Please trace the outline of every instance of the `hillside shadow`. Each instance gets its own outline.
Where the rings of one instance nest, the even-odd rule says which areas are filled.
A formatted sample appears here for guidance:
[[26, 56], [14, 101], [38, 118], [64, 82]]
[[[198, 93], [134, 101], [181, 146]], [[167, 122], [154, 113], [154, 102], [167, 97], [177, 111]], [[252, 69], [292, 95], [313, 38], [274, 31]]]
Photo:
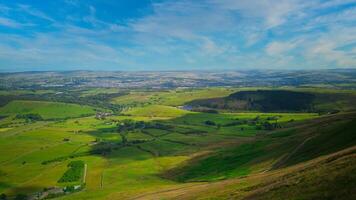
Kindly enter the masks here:
[[[16, 187], [10, 188], [6, 194], [9, 198], [10, 199], [29, 199], [29, 195], [30, 197], [33, 193], [34, 194], [39, 191], [42, 191], [44, 188], [33, 186], [19, 186], [21, 187]], [[20, 198], [21, 197], [23, 198]]]

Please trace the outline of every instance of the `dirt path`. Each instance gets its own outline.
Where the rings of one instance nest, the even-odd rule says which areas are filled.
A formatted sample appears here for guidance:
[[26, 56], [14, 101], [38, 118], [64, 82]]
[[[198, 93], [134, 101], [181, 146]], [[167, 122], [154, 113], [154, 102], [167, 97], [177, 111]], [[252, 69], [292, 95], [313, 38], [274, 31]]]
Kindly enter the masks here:
[[[322, 128], [328, 126], [329, 122], [325, 122], [321, 121], [323, 122], [319, 122], [317, 127], [313, 129], [310, 129], [308, 133], [309, 133], [312, 135], [308, 137], [301, 143], [291, 152], [285, 156], [283, 157], [274, 164], [273, 165], [268, 171], [274, 170], [280, 167], [284, 164], [294, 155], [309, 141], [315, 137], [321, 132]], [[300, 130], [300, 127], [296, 127], [299, 128]]]
[[268, 170], [266, 171], [270, 171], [278, 168], [284, 164], [285, 164], [285, 162], [289, 160], [292, 156], [300, 150], [305, 144], [306, 143], [314, 137], [316, 136], [314, 135], [311, 136], [307, 138], [301, 143], [291, 152], [290, 153], [279, 160]]
[[103, 189], [104, 186], [103, 185], [104, 174], [102, 171], [101, 175], [100, 188], [101, 189]]
[[87, 164], [85, 164], [84, 167], [83, 182], [85, 184], [86, 183], [87, 169]]

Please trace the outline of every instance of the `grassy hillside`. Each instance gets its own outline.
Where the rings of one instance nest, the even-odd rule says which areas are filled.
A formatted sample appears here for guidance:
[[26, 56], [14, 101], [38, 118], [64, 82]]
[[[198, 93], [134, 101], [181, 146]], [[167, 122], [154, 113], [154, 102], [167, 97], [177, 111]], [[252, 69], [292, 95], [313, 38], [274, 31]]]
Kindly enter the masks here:
[[279, 167], [289, 166], [306, 161], [316, 158], [320, 156], [327, 155], [345, 148], [355, 146], [356, 144], [356, 136], [355, 132], [356, 128], [356, 119], [347, 119], [349, 120], [335, 121], [324, 122], [332, 125], [326, 124], [322, 125], [314, 132], [304, 141], [302, 146], [293, 152], [293, 154], [289, 155], [287, 159], [285, 159], [283, 164]]
[[163, 176], [182, 182], [197, 181], [211, 181], [228, 178], [244, 176], [261, 171], [274, 169], [293, 165], [314, 159], [320, 156], [330, 154], [343, 149], [356, 145], [355, 126], [356, 115], [351, 115], [341, 116], [326, 118], [320, 121], [316, 121], [310, 125], [278, 131], [260, 137], [253, 141], [235, 146], [229, 146], [225, 148], [221, 148], [212, 153], [194, 158], [179, 167], [168, 171]]
[[13, 101], [0, 108], [0, 115], [6, 115], [29, 114], [38, 114], [44, 119], [56, 119], [63, 118], [76, 117], [93, 114], [95, 113], [92, 107], [87, 106], [83, 106], [74, 104], [60, 103], [55, 102], [35, 101]]
[[356, 148], [351, 148], [344, 151], [338, 152], [330, 156], [323, 157], [323, 158], [314, 160], [302, 166], [298, 166], [292, 170], [289, 168], [285, 169], [286, 174], [273, 180], [265, 181], [258, 186], [247, 188], [251, 190], [245, 199], [254, 200], [261, 199], [259, 200], [272, 199], [299, 199], [303, 200], [310, 199], [355, 199], [356, 195], [353, 190], [356, 186], [356, 170], [355, 166], [356, 162], [355, 158], [356, 154]]
[[145, 194], [137, 196], [136, 200], [172, 199], [170, 200], [223, 200], [227, 199], [246, 200], [263, 200], [286, 199], [298, 200], [325, 199], [339, 199], [352, 200], [356, 198], [354, 191], [355, 185], [356, 175], [356, 151], [355, 146], [341, 151], [291, 167], [268, 172], [263, 172], [246, 177], [237, 179], [233, 179], [215, 182], [193, 184]]
[[[193, 185], [158, 191], [152, 194], [140, 195], [138, 199], [306, 199], [352, 199], [356, 197], [353, 191], [356, 185], [356, 139], [353, 133], [356, 114], [346, 114], [317, 119], [310, 122], [294, 128], [270, 133], [255, 140], [233, 146], [230, 144], [224, 148], [220, 147], [212, 153], [203, 154], [184, 162], [178, 167], [166, 171], [163, 176], [174, 180], [194, 183]], [[276, 163], [281, 163], [276, 167]], [[240, 177], [235, 179], [230, 177]]]

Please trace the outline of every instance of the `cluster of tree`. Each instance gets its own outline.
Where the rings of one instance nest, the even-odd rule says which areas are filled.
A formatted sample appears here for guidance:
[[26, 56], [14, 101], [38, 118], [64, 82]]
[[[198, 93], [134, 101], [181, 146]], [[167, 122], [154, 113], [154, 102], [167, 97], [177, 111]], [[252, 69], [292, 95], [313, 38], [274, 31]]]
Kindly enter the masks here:
[[198, 107], [196, 108], [192, 108], [191, 111], [198, 112], [209, 113], [214, 114], [218, 114], [219, 112], [218, 110], [205, 108]]
[[[24, 194], [18, 194], [13, 198], [10, 199], [18, 200], [28, 200], [29, 198], [30, 197]], [[6, 200], [11, 198], [7, 198], [9, 197], [5, 194], [3, 192], [0, 196], [0, 200]]]
[[258, 90], [256, 91], [242, 91], [234, 93], [227, 97], [207, 99], [203, 100], [195, 100], [189, 103], [188, 104], [195, 108], [203, 107], [208, 108], [230, 110], [252, 111], [273, 112], [282, 112], [293, 111], [298, 112], [313, 111], [313, 106], [315, 95], [310, 93], [281, 90]]
[[255, 127], [259, 130], [274, 130], [278, 128], [281, 128], [280, 124], [276, 123], [278, 122], [272, 123], [269, 122], [269, 121], [265, 121], [259, 125], [258, 125]]
[[150, 129], [150, 128], [154, 129], [169, 130], [173, 128], [172, 126], [160, 123], [155, 122], [155, 123], [150, 122], [138, 121], [136, 121], [127, 119], [125, 120], [119, 121], [117, 127], [117, 131], [119, 134], [121, 138], [121, 143], [124, 145], [140, 143], [141, 143], [146, 141], [140, 140], [132, 141], [128, 141], [127, 136], [127, 135], [129, 132], [138, 131], [142, 131], [145, 129]]
[[117, 131], [120, 133], [124, 132], [133, 131], [137, 129], [144, 129], [146, 125], [147, 124], [143, 121], [136, 121], [127, 119], [119, 122], [117, 127]]
[[3, 192], [0, 196], [0, 200], [14, 199], [15, 200], [28, 200], [29, 198], [30, 197], [24, 194], [18, 194], [14, 197], [10, 198], [5, 194]]
[[92, 154], [104, 155], [108, 154], [114, 149], [118, 147], [118, 145], [116, 144], [103, 141], [101, 141], [101, 142], [95, 145], [90, 152]]
[[40, 116], [42, 115], [31, 113], [27, 113], [29, 114], [17, 114], [15, 118], [18, 119], [25, 119], [27, 121], [40, 121], [44, 119]]
[[7, 195], [3, 193], [0, 195], [0, 200], [6, 200], [7, 199]]
[[204, 124], [211, 126], [216, 126], [216, 123], [214, 121], [208, 120], [204, 122], [206, 123]]
[[239, 125], [248, 124], [248, 121], [246, 120], [242, 120], [238, 121], [234, 121], [226, 124], [221, 125], [224, 127], [237, 126]]

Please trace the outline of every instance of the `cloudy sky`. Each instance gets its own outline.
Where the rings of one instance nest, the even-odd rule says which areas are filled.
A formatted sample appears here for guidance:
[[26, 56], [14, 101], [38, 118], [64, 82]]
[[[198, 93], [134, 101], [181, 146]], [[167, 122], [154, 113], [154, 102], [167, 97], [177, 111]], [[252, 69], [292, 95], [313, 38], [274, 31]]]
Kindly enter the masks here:
[[57, 70], [75, 70], [79, 69], [96, 70], [187, 70], [251, 69], [314, 69], [337, 68], [356, 68], [356, 0], [49, 0], [0, 0], [0, 71]]

